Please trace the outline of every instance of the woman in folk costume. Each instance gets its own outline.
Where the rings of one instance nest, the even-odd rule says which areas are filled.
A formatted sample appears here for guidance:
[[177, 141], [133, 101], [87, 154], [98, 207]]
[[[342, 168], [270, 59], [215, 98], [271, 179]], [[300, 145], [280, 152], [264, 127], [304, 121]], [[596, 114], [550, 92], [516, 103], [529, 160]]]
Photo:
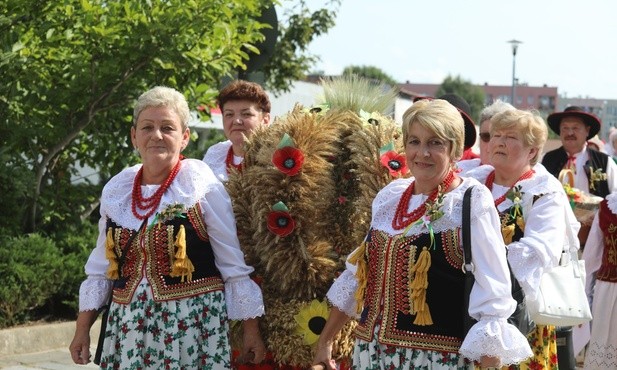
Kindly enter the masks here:
[[229, 196], [222, 185], [202, 161], [182, 158], [181, 153], [189, 141], [189, 108], [184, 96], [176, 90], [165, 87], [155, 87], [140, 96], [135, 106], [131, 138], [132, 144], [139, 153], [142, 163], [121, 171], [106, 184], [102, 192], [98, 241], [85, 266], [87, 278], [81, 285], [79, 301], [80, 310], [74, 338], [69, 349], [75, 363], [85, 364], [90, 361], [90, 328], [96, 319], [98, 310], [111, 300], [102, 347], [101, 368], [179, 369], [198, 368], [227, 369], [231, 367], [228, 319], [243, 320], [244, 334], [243, 352], [253, 352], [254, 361], [261, 362], [265, 353], [256, 318], [265, 314], [261, 290], [248, 276], [254, 269], [246, 265], [239, 244]]
[[[455, 164], [463, 152], [464, 125], [460, 113], [447, 100], [418, 100], [404, 113], [402, 130], [407, 163], [414, 177], [393, 181], [379, 192], [372, 203], [372, 218], [369, 232], [363, 244], [349, 256], [346, 269], [330, 288], [327, 296], [334, 307], [319, 339], [314, 363], [333, 369], [336, 365], [332, 357], [333, 339], [349, 318], [360, 317], [355, 332], [356, 339], [353, 355], [353, 367], [359, 369], [473, 369], [475, 365], [491, 367], [517, 363], [532, 355], [527, 339], [506, 320], [514, 311], [516, 304], [510, 293], [511, 284], [504, 245], [499, 232], [499, 219], [489, 192], [474, 179], [457, 177]], [[471, 242], [475, 281], [469, 300], [468, 312], [464, 312], [464, 281], [461, 230], [463, 212], [462, 203], [464, 193], [472, 184], [471, 207]], [[465, 334], [464, 318], [467, 314], [479, 321]]]
[[[535, 301], [542, 274], [559, 263], [563, 247], [569, 243], [566, 236], [566, 227], [572, 227], [575, 236], [580, 226], [572, 211], [567, 197], [560, 182], [545, 169], [538, 161], [547, 137], [546, 125], [541, 117], [530, 112], [519, 110], [507, 110], [497, 114], [491, 119], [490, 140], [488, 144], [488, 155], [491, 166], [483, 166], [471, 171], [466, 174], [475, 178], [486, 185], [493, 195], [494, 205], [499, 213], [503, 238], [506, 244], [508, 261], [517, 283], [522, 287], [528, 301]], [[555, 326], [537, 325], [534, 331], [529, 334], [528, 338], [535, 356], [520, 364], [520, 369], [557, 369], [557, 351]]]
[[[265, 363], [254, 366], [242, 365], [238, 368], [281, 369], [305, 369], [311, 365], [317, 339], [331, 310], [324, 296], [333, 280], [344, 270], [346, 257], [363, 239], [368, 229], [372, 199], [380, 189], [395, 178], [407, 175], [400, 139], [400, 128], [385, 113], [393, 108], [396, 91], [353, 76], [345, 77], [321, 82], [325, 92], [314, 107], [297, 106], [288, 114], [278, 117], [273, 124], [256, 129], [247, 142], [243, 172], [232, 172], [226, 185], [233, 202], [241, 245], [249, 264], [255, 267], [254, 279], [261, 283], [267, 313], [260, 320], [260, 329], [269, 352]], [[351, 321], [334, 340], [333, 356], [346, 368], [354, 345], [350, 335], [355, 323]], [[241, 336], [234, 330], [232, 340]]]
[[617, 369], [617, 307], [617, 193], [611, 193], [600, 204], [600, 208], [592, 224], [590, 233], [583, 254], [585, 262], [587, 277], [587, 289], [589, 293], [593, 294], [591, 338], [585, 354], [584, 370], [600, 370]]
[[241, 80], [235, 80], [224, 87], [217, 97], [217, 104], [221, 111], [223, 124], [223, 131], [227, 140], [209, 147], [204, 156], [203, 160], [212, 170], [216, 176], [223, 182], [227, 181], [230, 171], [236, 170], [241, 171], [245, 148], [245, 142], [251, 135], [254, 130], [262, 125], [267, 125], [270, 121], [271, 104], [268, 95], [258, 83]]

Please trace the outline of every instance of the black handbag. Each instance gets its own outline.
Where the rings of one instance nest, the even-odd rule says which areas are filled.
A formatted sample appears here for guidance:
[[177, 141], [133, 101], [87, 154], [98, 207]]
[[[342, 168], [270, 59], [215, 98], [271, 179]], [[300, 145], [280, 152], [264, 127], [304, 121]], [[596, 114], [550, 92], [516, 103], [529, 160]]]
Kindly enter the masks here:
[[[470, 234], [470, 202], [473, 186], [471, 186], [464, 192], [463, 203], [462, 232], [464, 260], [463, 271], [465, 272], [464, 295], [464, 310], [463, 314], [464, 326], [464, 336], [477, 321], [470, 317], [468, 311], [470, 294], [475, 280], [473, 272], [475, 268], [472, 261]], [[536, 326], [531, 317], [526, 304], [524, 292], [512, 272], [508, 263], [512, 285], [512, 297], [517, 301], [517, 306], [512, 315], [508, 318], [508, 322], [518, 328], [521, 333], [526, 336], [532, 332]]]

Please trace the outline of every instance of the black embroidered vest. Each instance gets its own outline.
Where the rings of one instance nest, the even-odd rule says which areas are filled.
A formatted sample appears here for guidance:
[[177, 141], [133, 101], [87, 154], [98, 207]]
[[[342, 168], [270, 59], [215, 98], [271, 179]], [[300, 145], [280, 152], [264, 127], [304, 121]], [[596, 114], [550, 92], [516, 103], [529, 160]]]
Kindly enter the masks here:
[[[136, 231], [122, 228], [109, 218], [107, 225], [107, 229], [111, 228], [114, 246], [114, 251], [118, 265], [119, 278], [114, 280], [113, 297], [114, 302], [125, 304], [130, 303], [134, 292], [142, 278], [146, 277], [152, 286], [155, 301], [162, 301], [189, 297], [216, 290], [223, 290], [224, 286], [220, 273], [214, 262], [214, 255], [209, 240], [205, 223], [202, 218], [200, 209], [197, 204], [182, 215], [185, 217], [177, 217], [159, 224], [143, 229], [137, 237], [132, 238], [131, 245], [126, 245]], [[172, 265], [176, 251], [176, 237], [181, 225], [184, 226], [186, 238], [186, 252], [195, 269], [191, 279], [170, 276]]]
[[428, 233], [406, 237], [393, 237], [381, 231], [372, 230], [369, 235], [368, 244], [368, 272], [363, 313], [354, 334], [365, 341], [372, 340], [375, 325], [380, 324], [379, 343], [405, 347], [450, 352], [457, 352], [463, 342], [463, 323], [461, 319], [461, 308], [463, 304], [464, 286], [464, 275], [461, 269], [463, 259], [458, 237], [459, 229], [440, 232], [435, 234], [435, 249], [429, 249], [431, 256], [431, 265], [428, 271], [428, 287], [426, 293], [426, 299], [433, 321], [432, 325], [420, 326], [413, 324], [415, 316], [410, 313], [410, 271], [423, 247], [430, 247], [430, 237]]
[[[558, 178], [560, 172], [567, 162], [567, 154], [564, 148], [560, 147], [545, 154], [542, 160], [542, 165], [554, 176]], [[606, 174], [609, 156], [604, 153], [599, 152], [592, 149], [587, 149], [588, 159], [584, 166], [584, 169], [588, 179], [590, 182], [590, 171], [600, 169]], [[598, 180], [593, 185], [589, 183], [590, 193], [604, 198], [610, 193], [607, 180]]]

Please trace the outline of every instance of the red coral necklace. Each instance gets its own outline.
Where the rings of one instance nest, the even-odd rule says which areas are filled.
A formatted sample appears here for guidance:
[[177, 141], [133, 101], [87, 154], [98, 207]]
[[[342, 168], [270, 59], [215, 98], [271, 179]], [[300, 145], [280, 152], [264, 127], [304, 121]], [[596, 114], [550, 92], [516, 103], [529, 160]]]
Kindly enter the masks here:
[[441, 188], [445, 192], [450, 186], [455, 178], [454, 171], [449, 171], [444, 180], [429, 196], [425, 202], [417, 208], [410, 212], [406, 212], [415, 187], [415, 181], [413, 181], [403, 193], [397, 207], [392, 223], [392, 227], [396, 230], [401, 230], [417, 220], [425, 214], [426, 210], [426, 203], [434, 202], [437, 198]]
[[[142, 197], [141, 185], [143, 174], [143, 165], [139, 170], [136, 175], [134, 180], [132, 192], [132, 202], [131, 207], [133, 215], [139, 220], [143, 220], [151, 216], [157, 209], [166, 190], [168, 189], [178, 173], [181, 165], [181, 158], [180, 158], [164, 182], [151, 197]], [[140, 214], [141, 211], [145, 211], [145, 214]]]
[[[494, 201], [495, 207], [504, 202], [508, 193], [509, 193], [517, 183], [521, 181], [532, 177], [535, 172], [532, 168], [521, 175], [511, 187], [501, 196]], [[489, 190], [493, 191], [492, 190], [495, 177], [495, 171], [493, 170], [487, 177], [485, 184]]]
[[225, 160], [227, 172], [229, 174], [230, 172], [230, 168], [235, 168], [240, 172], [242, 172], [243, 164], [243, 162], [236, 164], [233, 163], [233, 146], [230, 146]]

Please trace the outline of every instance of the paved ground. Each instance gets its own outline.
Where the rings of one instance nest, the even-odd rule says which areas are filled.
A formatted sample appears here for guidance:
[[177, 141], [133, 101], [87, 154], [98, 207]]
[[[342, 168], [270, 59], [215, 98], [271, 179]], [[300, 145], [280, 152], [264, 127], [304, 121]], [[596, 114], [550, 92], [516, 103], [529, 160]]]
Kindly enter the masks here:
[[[0, 369], [11, 370], [62, 370], [99, 369], [95, 364], [83, 365], [77, 365], [72, 362], [68, 349], [73, 336], [75, 326], [75, 322], [32, 325], [0, 330]], [[92, 342], [96, 345], [100, 325], [98, 321], [93, 327], [91, 333]], [[93, 346], [91, 354], [96, 350]]]
[[[68, 349], [74, 331], [75, 323], [71, 322], [36, 325], [0, 330], [0, 369], [9, 370], [74, 370], [97, 369], [99, 367], [91, 363], [87, 365], [77, 365], [72, 362]], [[92, 342], [96, 345], [96, 341], [101, 324], [97, 322], [93, 327], [91, 333]], [[578, 357], [579, 362], [576, 369], [581, 370], [582, 357]], [[94, 354], [96, 348], [92, 347], [90, 352]]]

